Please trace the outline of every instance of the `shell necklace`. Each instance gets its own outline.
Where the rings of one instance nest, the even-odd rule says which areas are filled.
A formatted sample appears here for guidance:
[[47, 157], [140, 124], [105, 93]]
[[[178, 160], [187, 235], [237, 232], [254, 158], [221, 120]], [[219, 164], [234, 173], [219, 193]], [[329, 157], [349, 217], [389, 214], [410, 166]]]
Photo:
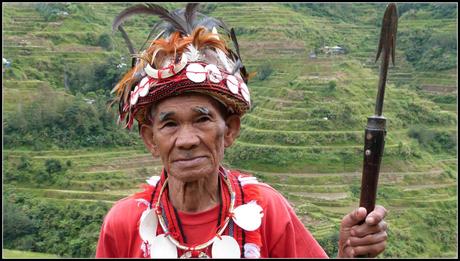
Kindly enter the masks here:
[[[193, 257], [209, 257], [204, 252], [205, 249], [212, 244], [211, 252], [213, 258], [221, 258], [226, 257], [235, 258], [239, 258], [241, 254], [240, 247], [236, 240], [232, 237], [228, 236], [222, 236], [232, 216], [236, 197], [229, 180], [226, 176], [222, 175], [225, 183], [227, 185], [231, 200], [227, 216], [222, 226], [217, 231], [215, 236], [206, 242], [192, 247], [183, 245], [170, 234], [162, 213], [160, 204], [161, 198], [168, 182], [168, 178], [165, 179], [159, 194], [158, 199], [153, 209], [147, 209], [142, 215], [139, 229], [141, 237], [144, 241], [147, 241], [150, 248], [150, 258], [178, 258], [177, 248], [186, 251], [180, 258]], [[156, 232], [156, 229], [158, 222], [165, 233], [155, 236]]]

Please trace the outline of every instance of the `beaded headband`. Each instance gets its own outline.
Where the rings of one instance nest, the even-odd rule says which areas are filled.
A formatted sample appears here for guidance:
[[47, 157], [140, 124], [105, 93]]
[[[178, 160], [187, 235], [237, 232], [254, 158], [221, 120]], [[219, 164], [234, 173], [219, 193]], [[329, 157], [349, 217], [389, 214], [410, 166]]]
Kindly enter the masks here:
[[[115, 19], [112, 26], [114, 30], [120, 30], [133, 58], [133, 66], [116, 85], [112, 91], [116, 93], [116, 97], [111, 104], [118, 102], [119, 108], [119, 122], [126, 120], [125, 128], [131, 129], [135, 118], [140, 124], [152, 124], [149, 115], [151, 106], [161, 100], [170, 97], [192, 92], [202, 93], [211, 96], [223, 104], [230, 113], [242, 115], [250, 109], [251, 104], [249, 91], [247, 85], [248, 75], [239, 55], [239, 48], [233, 28], [229, 30], [223, 21], [204, 16], [198, 23], [196, 17], [201, 14], [197, 12], [198, 3], [187, 4], [186, 8], [170, 12], [156, 4], [140, 4], [123, 10]], [[137, 55], [128, 37], [121, 24], [129, 17], [141, 13], [145, 13], [159, 16], [162, 20], [154, 26], [150, 35], [159, 28], [163, 29], [146, 50]], [[227, 34], [227, 38], [232, 40], [236, 52], [229, 48], [222, 36], [217, 32], [217, 28], [223, 29]]]

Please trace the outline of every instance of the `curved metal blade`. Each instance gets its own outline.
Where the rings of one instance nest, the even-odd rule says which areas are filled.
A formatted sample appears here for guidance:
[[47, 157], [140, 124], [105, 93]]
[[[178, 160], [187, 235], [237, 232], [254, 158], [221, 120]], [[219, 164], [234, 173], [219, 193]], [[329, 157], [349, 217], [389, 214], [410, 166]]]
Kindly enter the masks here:
[[396, 41], [396, 37], [398, 21], [398, 14], [397, 9], [395, 3], [389, 3], [387, 7], [384, 14], [381, 30], [380, 38], [377, 55], [375, 61], [377, 61], [381, 53], [382, 49], [384, 49], [389, 52], [391, 51], [391, 55], [393, 64], [394, 65]]
[[389, 3], [385, 11], [382, 23], [380, 38], [376, 59], [377, 61], [381, 53], [383, 53], [381, 62], [379, 79], [378, 90], [375, 109], [375, 115], [380, 116], [382, 115], [384, 95], [390, 56], [391, 54], [392, 61], [394, 67], [396, 39], [397, 27], [398, 15], [395, 3]]

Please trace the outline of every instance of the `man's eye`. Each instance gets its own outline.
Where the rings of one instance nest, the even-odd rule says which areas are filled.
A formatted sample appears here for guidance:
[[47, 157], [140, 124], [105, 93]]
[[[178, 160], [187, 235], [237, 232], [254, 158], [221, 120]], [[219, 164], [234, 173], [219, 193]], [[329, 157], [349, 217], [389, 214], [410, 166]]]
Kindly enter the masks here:
[[169, 127], [175, 127], [177, 124], [174, 122], [165, 122], [167, 123], [163, 124], [162, 128]]
[[199, 118], [198, 118], [197, 122], [201, 123], [204, 122], [208, 121], [211, 119], [207, 116], [203, 116]]

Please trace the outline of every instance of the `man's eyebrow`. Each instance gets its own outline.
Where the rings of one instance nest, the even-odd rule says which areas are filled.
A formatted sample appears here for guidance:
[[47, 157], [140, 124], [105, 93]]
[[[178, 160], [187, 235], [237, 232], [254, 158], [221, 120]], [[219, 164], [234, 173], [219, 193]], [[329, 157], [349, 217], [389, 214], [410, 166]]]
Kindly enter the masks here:
[[197, 106], [193, 108], [193, 110], [201, 114], [208, 115], [210, 114], [210, 112], [208, 108], [200, 106]]
[[164, 121], [165, 120], [172, 115], [174, 115], [174, 112], [170, 111], [168, 112], [160, 112], [159, 114], [159, 118], [160, 122]]

